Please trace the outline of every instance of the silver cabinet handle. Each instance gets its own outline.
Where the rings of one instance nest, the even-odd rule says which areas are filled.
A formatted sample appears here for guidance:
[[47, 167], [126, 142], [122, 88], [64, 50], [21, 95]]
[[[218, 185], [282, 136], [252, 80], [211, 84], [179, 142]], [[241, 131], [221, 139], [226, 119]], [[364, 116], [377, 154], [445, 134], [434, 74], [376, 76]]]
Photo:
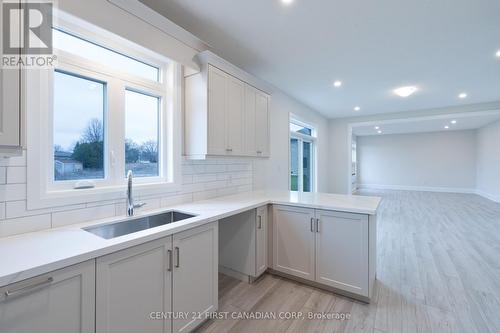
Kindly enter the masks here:
[[316, 219], [316, 232], [319, 233], [320, 231], [320, 219], [318, 219], [320, 218]]
[[179, 247], [175, 247], [176, 255], [176, 262], [175, 267], [178, 268], [180, 267], [180, 251]]
[[258, 217], [258, 229], [262, 229], [262, 218], [259, 214]]
[[262, 151], [258, 150], [257, 153], [258, 154], [262, 154]]
[[12, 290], [8, 290], [4, 293], [6, 297], [12, 297], [21, 295], [32, 290], [48, 286], [49, 285], [53, 282], [53, 279], [54, 278], [50, 277], [45, 280], [31, 285]]
[[172, 251], [173, 250], [167, 250], [168, 256], [168, 266], [167, 271], [172, 271], [173, 262]]
[[227, 148], [226, 150], [227, 152], [231, 152], [234, 150], [230, 148]]
[[314, 222], [315, 220], [312, 216], [310, 223], [310, 231], [313, 232], [314, 232]]

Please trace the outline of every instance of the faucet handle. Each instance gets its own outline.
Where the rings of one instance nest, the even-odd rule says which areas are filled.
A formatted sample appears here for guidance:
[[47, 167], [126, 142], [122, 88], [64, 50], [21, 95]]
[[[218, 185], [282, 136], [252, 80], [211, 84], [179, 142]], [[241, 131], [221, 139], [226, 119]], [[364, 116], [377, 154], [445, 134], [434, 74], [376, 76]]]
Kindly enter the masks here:
[[136, 203], [138, 204], [134, 204], [133, 207], [136, 208], [140, 208], [146, 205], [148, 203]]

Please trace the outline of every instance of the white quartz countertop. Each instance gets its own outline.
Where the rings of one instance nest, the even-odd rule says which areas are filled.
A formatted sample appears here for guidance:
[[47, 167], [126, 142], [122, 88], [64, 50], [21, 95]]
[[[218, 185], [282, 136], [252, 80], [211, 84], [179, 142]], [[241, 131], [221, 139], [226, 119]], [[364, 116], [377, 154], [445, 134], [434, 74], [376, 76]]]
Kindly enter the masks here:
[[[278, 204], [372, 215], [376, 214], [381, 199], [377, 197], [341, 195], [320, 193], [274, 192], [256, 191], [195, 202], [138, 213], [134, 218], [117, 217], [14, 236], [4, 238], [0, 238], [0, 287], [29, 278], [121, 250], [133, 246], [164, 237], [198, 226], [240, 213], [267, 204]], [[105, 224], [156, 214], [173, 209], [190, 213], [197, 216], [185, 220], [107, 240], [80, 229], [92, 225]]]

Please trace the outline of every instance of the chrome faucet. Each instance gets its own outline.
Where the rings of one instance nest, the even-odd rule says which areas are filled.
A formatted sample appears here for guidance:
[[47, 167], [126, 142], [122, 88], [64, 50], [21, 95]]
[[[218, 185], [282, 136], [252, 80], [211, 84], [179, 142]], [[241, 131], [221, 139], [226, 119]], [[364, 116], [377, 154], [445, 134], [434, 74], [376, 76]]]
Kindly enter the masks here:
[[132, 170], [129, 170], [127, 174], [127, 179], [128, 183], [127, 190], [127, 216], [129, 217], [134, 216], [134, 209], [137, 208], [143, 207], [146, 203], [142, 203], [134, 204], [133, 195], [133, 175]]

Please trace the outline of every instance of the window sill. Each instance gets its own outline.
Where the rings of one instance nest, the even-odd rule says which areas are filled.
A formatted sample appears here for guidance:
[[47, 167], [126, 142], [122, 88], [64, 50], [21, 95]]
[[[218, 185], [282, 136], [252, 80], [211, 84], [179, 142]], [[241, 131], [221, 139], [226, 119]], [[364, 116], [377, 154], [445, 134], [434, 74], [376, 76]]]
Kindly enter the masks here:
[[[27, 209], [31, 210], [58, 207], [64, 206], [115, 200], [125, 200], [127, 185], [100, 187], [96, 188], [84, 189], [56, 190], [48, 191], [44, 193], [40, 193], [38, 189], [32, 188], [28, 184]], [[134, 184], [134, 197], [152, 196], [160, 196], [179, 191], [180, 187], [178, 183], [170, 182], [162, 182], [164, 183], [142, 184], [138, 183]]]

